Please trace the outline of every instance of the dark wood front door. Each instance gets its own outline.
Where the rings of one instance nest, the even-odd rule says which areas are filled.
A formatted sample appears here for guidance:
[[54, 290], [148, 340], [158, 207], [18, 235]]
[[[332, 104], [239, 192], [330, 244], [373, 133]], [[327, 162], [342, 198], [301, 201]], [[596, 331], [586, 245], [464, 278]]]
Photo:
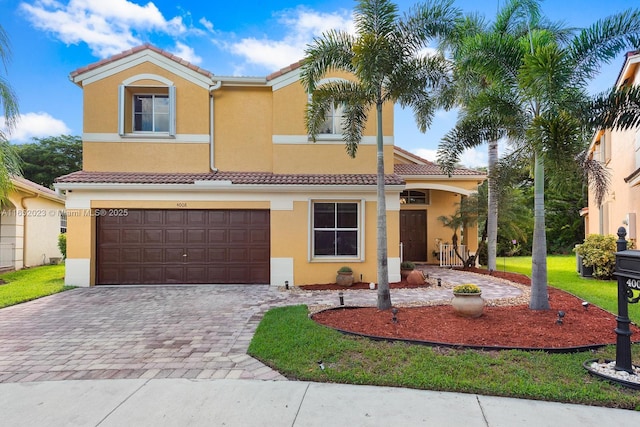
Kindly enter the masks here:
[[98, 216], [97, 221], [97, 284], [267, 284], [270, 280], [270, 214], [268, 210], [140, 210], [128, 209], [125, 216]]
[[400, 240], [403, 245], [403, 260], [423, 262], [427, 261], [426, 226], [426, 211], [420, 210], [400, 210]]

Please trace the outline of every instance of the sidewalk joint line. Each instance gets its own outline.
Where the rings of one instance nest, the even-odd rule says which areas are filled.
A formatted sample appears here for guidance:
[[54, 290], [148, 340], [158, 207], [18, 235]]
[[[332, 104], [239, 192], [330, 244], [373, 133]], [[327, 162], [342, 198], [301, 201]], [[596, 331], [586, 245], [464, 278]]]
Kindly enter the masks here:
[[480, 409], [482, 416], [483, 419], [486, 426], [489, 427], [489, 423], [486, 416], [484, 409], [480, 400], [480, 396], [478, 395], [476, 395], [476, 399]]
[[295, 426], [297, 419], [298, 416], [305, 398], [310, 386], [310, 383], [307, 383], [307, 385], [305, 389], [301, 401], [300, 399], [300, 403], [296, 411], [294, 419], [291, 425], [292, 427]]
[[139, 391], [145, 386], [146, 386], [151, 379], [148, 379], [136, 389], [132, 392], [124, 399], [118, 404], [96, 424], [96, 427], [100, 426], [101, 424], [126, 402], [134, 395]]

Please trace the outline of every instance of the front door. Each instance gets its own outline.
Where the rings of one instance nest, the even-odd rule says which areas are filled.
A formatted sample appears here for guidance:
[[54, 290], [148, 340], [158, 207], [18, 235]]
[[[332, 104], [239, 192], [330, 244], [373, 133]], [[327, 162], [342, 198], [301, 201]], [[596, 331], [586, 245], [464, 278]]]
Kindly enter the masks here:
[[422, 262], [427, 261], [426, 226], [426, 211], [422, 210], [400, 210], [400, 239], [403, 246], [403, 260], [410, 261], [415, 261]]

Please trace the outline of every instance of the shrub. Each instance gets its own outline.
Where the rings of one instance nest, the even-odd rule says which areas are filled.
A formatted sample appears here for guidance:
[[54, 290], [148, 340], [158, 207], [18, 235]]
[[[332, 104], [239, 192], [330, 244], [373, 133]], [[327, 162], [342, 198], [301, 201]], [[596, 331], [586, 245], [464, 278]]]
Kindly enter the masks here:
[[415, 269], [415, 265], [413, 262], [407, 261], [403, 261], [400, 266], [401, 270], [413, 270]]
[[581, 256], [583, 265], [589, 267], [593, 267], [593, 276], [598, 279], [610, 279], [613, 275], [615, 268], [616, 237], [612, 235], [604, 235], [592, 234], [587, 236], [582, 244], [575, 246], [574, 251]]
[[481, 289], [475, 284], [470, 284], [464, 284], [458, 285], [453, 288], [453, 292], [456, 293], [463, 293], [470, 294], [481, 293]]
[[58, 235], [58, 248], [59, 248], [62, 255], [63, 259], [66, 259], [67, 245], [67, 240], [66, 235], [67, 234], [63, 233]]
[[338, 271], [338, 273], [352, 273], [353, 271], [350, 267], [346, 266], [342, 266]]

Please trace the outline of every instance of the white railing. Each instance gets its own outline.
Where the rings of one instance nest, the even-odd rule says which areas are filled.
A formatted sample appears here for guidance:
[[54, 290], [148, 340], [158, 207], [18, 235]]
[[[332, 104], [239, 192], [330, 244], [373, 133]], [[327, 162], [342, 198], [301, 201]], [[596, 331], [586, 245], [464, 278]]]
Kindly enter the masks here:
[[[440, 267], [463, 267], [464, 265], [463, 261], [458, 257], [454, 251], [454, 246], [450, 244], [440, 244]], [[458, 253], [463, 257], [461, 258], [467, 259], [469, 255], [467, 251], [466, 245], [458, 245]]]
[[4, 243], [0, 245], [0, 268], [14, 268], [15, 256], [15, 244], [11, 243]]

